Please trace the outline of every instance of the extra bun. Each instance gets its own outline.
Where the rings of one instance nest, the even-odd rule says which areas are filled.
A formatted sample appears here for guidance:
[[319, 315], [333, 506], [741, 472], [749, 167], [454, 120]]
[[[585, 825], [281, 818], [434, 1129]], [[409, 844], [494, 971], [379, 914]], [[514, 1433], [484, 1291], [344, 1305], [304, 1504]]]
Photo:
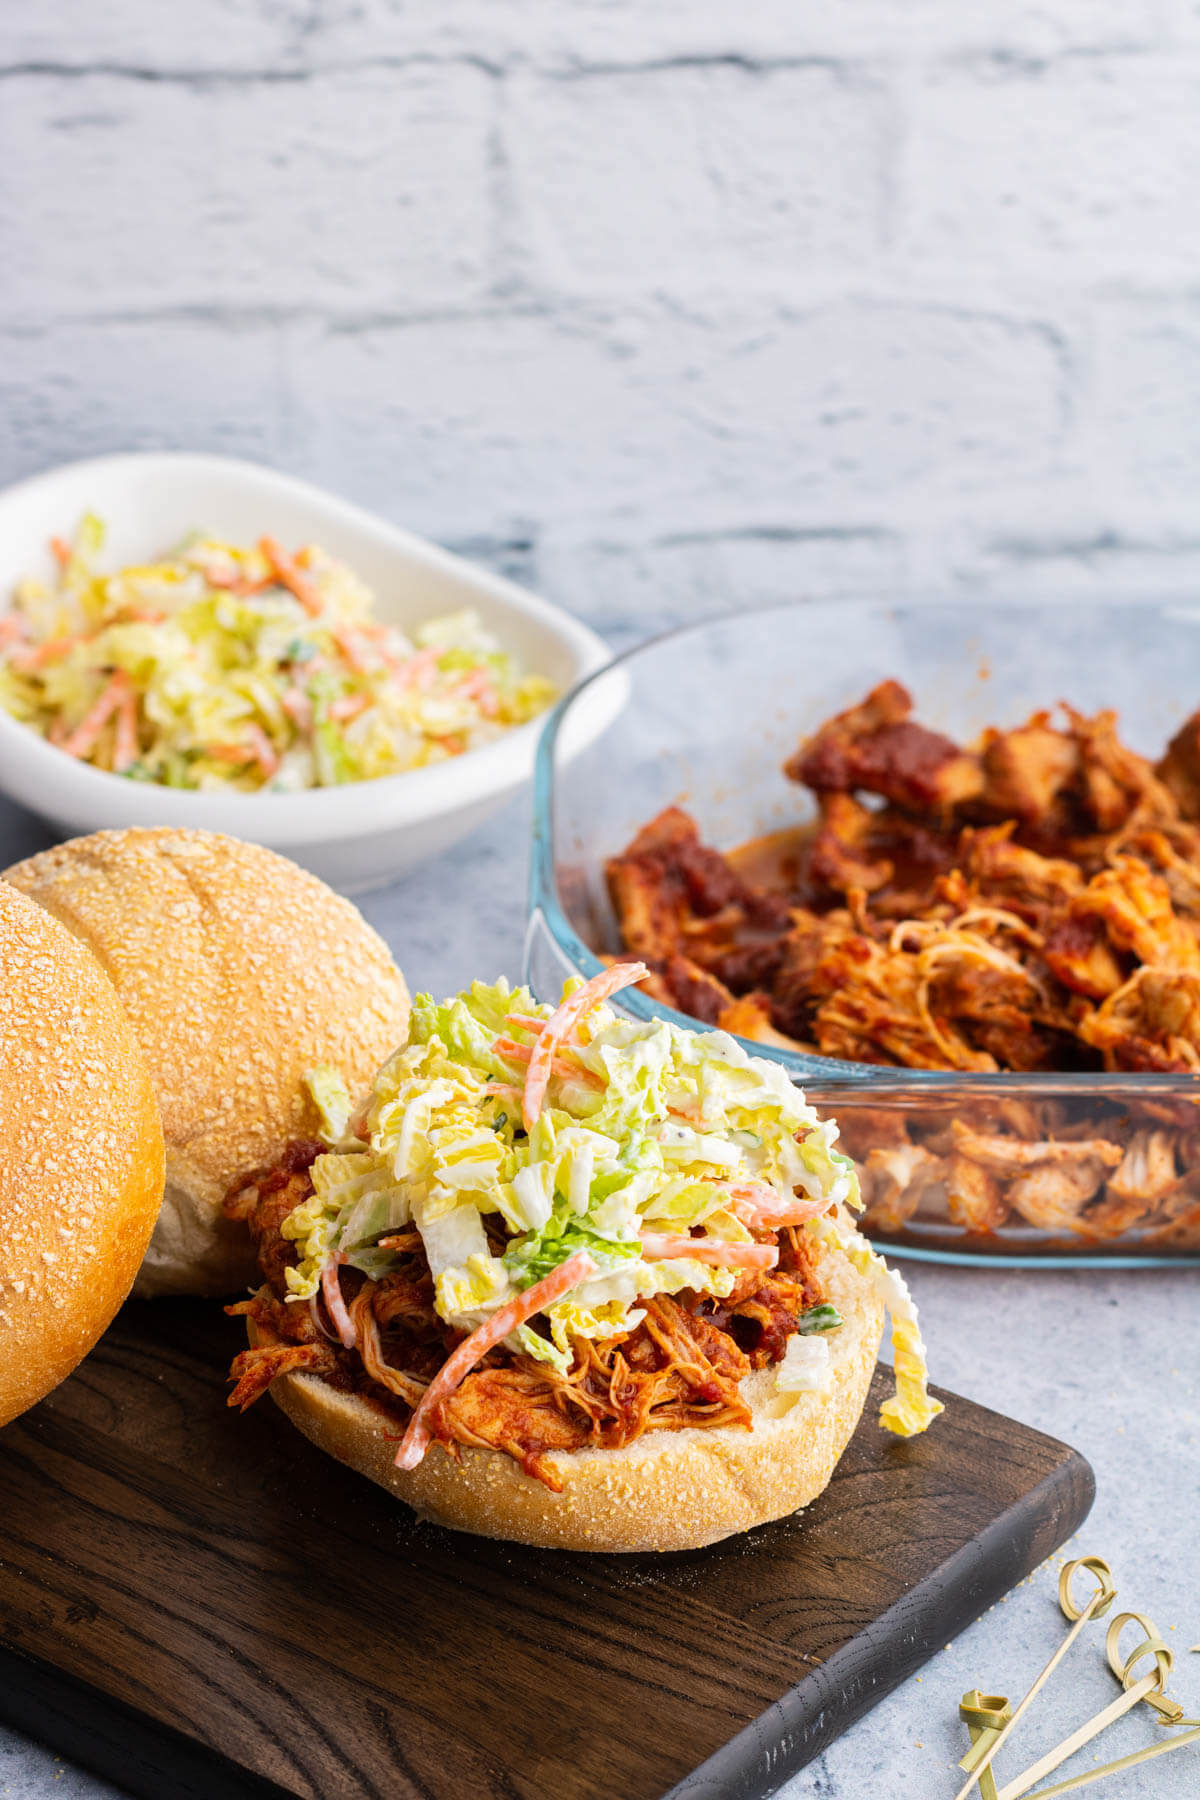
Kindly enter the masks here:
[[[883, 1309], [870, 1286], [838, 1249], [825, 1250], [820, 1265], [822, 1283], [845, 1323], [828, 1337], [833, 1374], [830, 1394], [780, 1395], [770, 1367], [744, 1378], [741, 1390], [754, 1409], [754, 1430], [735, 1428], [649, 1431], [624, 1448], [553, 1452], [545, 1456], [563, 1478], [563, 1491], [555, 1495], [504, 1453], [463, 1446], [459, 1463], [434, 1444], [414, 1471], [395, 1469], [396, 1429], [367, 1402], [304, 1373], [279, 1376], [269, 1391], [283, 1411], [316, 1445], [386, 1488], [429, 1520], [455, 1529], [557, 1549], [604, 1552], [664, 1552], [697, 1548], [793, 1512], [811, 1502], [827, 1485], [862, 1413], [882, 1334]], [[251, 1342], [258, 1341], [252, 1320], [248, 1320]]]
[[0, 882], [0, 1426], [23, 1411], [65, 1378], [105, 1330], [130, 1289], [155, 1223], [163, 1190], [163, 1139], [150, 1078], [113, 988], [88, 952], [42, 910]]
[[315, 1119], [302, 1077], [320, 1062], [337, 1066], [354, 1096], [407, 1033], [409, 994], [384, 944], [353, 906], [312, 875], [266, 849], [213, 833], [162, 828], [102, 832], [68, 842], [9, 869], [3, 878], [29, 895], [88, 946], [111, 978], [141, 1047], [156, 1090], [166, 1139], [166, 1190], [162, 1213], [135, 1289], [140, 1296], [170, 1293], [225, 1294], [254, 1280], [255, 1268], [245, 1227], [225, 1220], [220, 1203], [236, 1176], [277, 1159], [290, 1139], [313, 1135]]

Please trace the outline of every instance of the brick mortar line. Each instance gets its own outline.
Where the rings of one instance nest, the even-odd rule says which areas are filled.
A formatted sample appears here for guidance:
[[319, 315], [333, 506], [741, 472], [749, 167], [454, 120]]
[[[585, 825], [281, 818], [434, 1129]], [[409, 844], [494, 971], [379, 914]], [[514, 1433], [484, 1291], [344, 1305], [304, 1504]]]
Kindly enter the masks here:
[[389, 52], [361, 58], [347, 57], [281, 67], [182, 68], [106, 60], [75, 63], [46, 58], [0, 65], [0, 81], [47, 77], [69, 80], [106, 77], [137, 83], [191, 86], [248, 85], [294, 85], [340, 73], [420, 67], [470, 66], [496, 78], [521, 69], [555, 82], [633, 75], [653, 75], [677, 70], [735, 69], [754, 76], [809, 68], [844, 75], [899, 60], [889, 55], [820, 53], [756, 56], [734, 52], [684, 54], [609, 62], [574, 59], [544, 62], [517, 51], [497, 60], [470, 50]]
[[[92, 310], [63, 308], [26, 315], [0, 307], [0, 335], [25, 338], [50, 337], [61, 327], [151, 326], [189, 323], [236, 331], [311, 326], [324, 327], [337, 336], [396, 331], [433, 324], [498, 324], [539, 318], [576, 335], [603, 339], [633, 322], [686, 324], [718, 337], [722, 326], [705, 316], [708, 308], [743, 302], [739, 322], [786, 328], [846, 307], [870, 313], [901, 313], [940, 317], [950, 322], [990, 324], [1013, 333], [1039, 335], [1060, 355], [1069, 348], [1073, 323], [1040, 309], [1036, 298], [1015, 297], [1011, 308], [998, 303], [994, 286], [981, 291], [978, 300], [965, 293], [950, 297], [944, 290], [887, 288], [835, 281], [810, 294], [779, 287], [712, 288], [693, 292], [665, 290], [577, 291], [549, 287], [494, 290], [484, 282], [475, 296], [402, 310], [208, 300], [169, 302], [145, 307], [117, 306]], [[1150, 299], [1196, 308], [1200, 297], [1195, 279], [1181, 285], [1151, 289]], [[1107, 278], [1065, 292], [1071, 301], [1126, 297]], [[1053, 282], [1044, 298], [1062, 300], [1065, 289]]]
[[1124, 44], [1067, 45], [1048, 51], [946, 45], [925, 50], [883, 43], [876, 49], [765, 53], [726, 51], [651, 55], [626, 61], [565, 57], [544, 60], [518, 49], [493, 57], [471, 50], [419, 50], [270, 66], [186, 68], [102, 59], [77, 63], [50, 58], [37, 58], [0, 65], [0, 82], [47, 78], [69, 81], [104, 77], [136, 83], [194, 87], [296, 85], [340, 74], [430, 68], [470, 67], [497, 79], [521, 69], [555, 83], [700, 70], [736, 70], [755, 77], [814, 69], [844, 79], [879, 79], [879, 74], [907, 68], [929, 72], [955, 72], [984, 79], [1037, 77], [1063, 64], [1161, 60], [1172, 68], [1200, 60], [1198, 54], [1168, 40], [1131, 40]]
[[0, 65], [0, 81], [13, 82], [27, 79], [48, 78], [72, 81], [106, 77], [136, 84], [203, 88], [265, 85], [296, 86], [341, 74], [402, 71], [420, 68], [471, 68], [494, 79], [504, 75], [508, 66], [471, 52], [414, 52], [339, 59], [310, 65], [266, 68], [184, 69], [108, 61], [74, 63], [40, 60]]

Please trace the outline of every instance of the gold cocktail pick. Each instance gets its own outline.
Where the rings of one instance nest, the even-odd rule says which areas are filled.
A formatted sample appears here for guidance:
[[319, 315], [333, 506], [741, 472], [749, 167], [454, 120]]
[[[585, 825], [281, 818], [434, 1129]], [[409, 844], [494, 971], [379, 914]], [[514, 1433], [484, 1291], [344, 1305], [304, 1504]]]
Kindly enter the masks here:
[[[1048, 1680], [1088, 1621], [1107, 1612], [1115, 1598], [1116, 1592], [1109, 1567], [1101, 1557], [1086, 1557], [1073, 1560], [1064, 1567], [1059, 1581], [1059, 1598], [1063, 1611], [1075, 1622], [1062, 1643], [1046, 1664], [1007, 1721], [999, 1728], [987, 1749], [973, 1768], [954, 1800], [964, 1800], [974, 1786], [989, 1768], [997, 1752]], [[1099, 1584], [1086, 1605], [1079, 1609], [1071, 1594], [1071, 1580], [1081, 1567], [1095, 1575]]]
[[[1200, 1720], [1183, 1721], [1183, 1708], [1163, 1691], [1165, 1680], [1173, 1665], [1174, 1655], [1154, 1624], [1146, 1615], [1131, 1610], [1115, 1617], [1110, 1623], [1106, 1638], [1106, 1657], [1113, 1672], [1126, 1689], [1130, 1689], [1134, 1664], [1152, 1653], [1156, 1659], [1156, 1670], [1163, 1678], [1146, 1696], [1147, 1702], [1158, 1714], [1164, 1724], [1200, 1724]], [[1119, 1649], [1119, 1639], [1126, 1625], [1131, 1622], [1140, 1625], [1146, 1636], [1127, 1657], [1122, 1658]]]
[[1174, 1750], [1200, 1741], [1200, 1727], [1179, 1734], [1171, 1738], [1037, 1791], [1032, 1800], [1052, 1800], [1056, 1797], [1083, 1787], [1114, 1773], [1120, 1772], [1157, 1758]]
[[[1126, 1691], [1000, 1790], [996, 1800], [1020, 1800], [1034, 1785], [1142, 1700], [1155, 1707], [1166, 1722], [1176, 1722], [1183, 1709], [1163, 1692], [1174, 1658], [1151, 1620], [1138, 1613], [1125, 1612], [1112, 1620], [1105, 1640], [1109, 1665]], [[1123, 1628], [1132, 1621], [1140, 1624], [1147, 1636], [1125, 1660], [1120, 1657], [1119, 1641]], [[1155, 1670], [1139, 1678], [1135, 1676], [1134, 1665], [1149, 1655], [1155, 1656]], [[1035, 1800], [1051, 1790], [1039, 1790]]]
[[[973, 1769], [993, 1743], [1012, 1716], [1012, 1710], [1005, 1696], [982, 1695], [977, 1688], [964, 1694], [960, 1707], [960, 1716], [967, 1722], [971, 1738], [971, 1748], [959, 1765], [964, 1768]], [[998, 1800], [994, 1774], [988, 1767], [980, 1778], [980, 1800]]]

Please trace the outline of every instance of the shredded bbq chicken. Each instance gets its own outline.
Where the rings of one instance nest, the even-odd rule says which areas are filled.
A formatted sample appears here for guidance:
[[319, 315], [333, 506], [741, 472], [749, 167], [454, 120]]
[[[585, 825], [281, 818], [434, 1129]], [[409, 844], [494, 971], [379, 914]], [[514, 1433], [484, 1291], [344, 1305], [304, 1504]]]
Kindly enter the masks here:
[[[1200, 711], [1180, 727], [1156, 766], [1121, 743], [1113, 711], [1088, 717], [1066, 706], [963, 746], [913, 720], [909, 692], [888, 680], [807, 738], [785, 765], [785, 776], [810, 790], [816, 819], [791, 834], [724, 855], [702, 842], [696, 823], [678, 807], [659, 814], [607, 868], [623, 944], [650, 965], [649, 991], [685, 1013], [750, 1039], [865, 1063], [971, 1072], [1148, 1071], [1200, 1073]], [[1101, 1134], [1106, 1150], [1004, 1170], [933, 1127], [905, 1126], [899, 1142], [866, 1144], [857, 1159], [871, 1225], [897, 1232], [932, 1195], [953, 1224], [983, 1235], [1016, 1218], [1061, 1236], [1102, 1235], [1136, 1227], [1178, 1241], [1200, 1224], [1186, 1153], [1198, 1121], [1178, 1102], [1159, 1117], [1114, 1118]], [[1008, 1141], [1048, 1139], [1056, 1128], [1053, 1105], [1040, 1105], [1037, 1119], [1011, 1120]], [[1130, 1157], [1136, 1135], [1158, 1125], [1153, 1152]]]
[[[687, 1291], [642, 1302], [643, 1320], [629, 1333], [598, 1341], [578, 1338], [568, 1373], [528, 1356], [497, 1348], [428, 1417], [434, 1438], [453, 1456], [463, 1444], [503, 1451], [552, 1491], [561, 1491], [561, 1478], [547, 1454], [592, 1445], [619, 1448], [649, 1431], [752, 1424], [739, 1384], [746, 1373], [781, 1360], [803, 1313], [825, 1302], [813, 1243], [800, 1229], [755, 1233], [779, 1249], [778, 1263], [770, 1272], [746, 1271], [726, 1300]], [[225, 1310], [251, 1318], [257, 1342], [232, 1362], [230, 1404], [246, 1408], [262, 1396], [278, 1376], [295, 1371], [312, 1374], [375, 1405], [393, 1423], [406, 1423], [428, 1384], [463, 1335], [442, 1323], [433, 1306], [433, 1283], [418, 1232], [388, 1241], [399, 1254], [398, 1266], [377, 1282], [346, 1266], [337, 1272], [355, 1330], [355, 1349], [337, 1342], [321, 1302], [288, 1302], [285, 1269], [297, 1261], [297, 1246], [281, 1234], [282, 1221], [313, 1192], [308, 1171], [322, 1145], [292, 1145], [277, 1166], [248, 1175], [226, 1199], [225, 1213], [248, 1223], [265, 1283], [256, 1295]]]

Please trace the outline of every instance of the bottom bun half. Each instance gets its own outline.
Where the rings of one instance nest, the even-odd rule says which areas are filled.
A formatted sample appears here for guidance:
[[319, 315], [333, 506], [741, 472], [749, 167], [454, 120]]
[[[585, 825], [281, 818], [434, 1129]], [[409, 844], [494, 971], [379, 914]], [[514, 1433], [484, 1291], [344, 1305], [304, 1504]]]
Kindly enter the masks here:
[[396, 1428], [367, 1402], [303, 1373], [279, 1377], [271, 1395], [292, 1422], [320, 1448], [390, 1491], [424, 1518], [450, 1528], [549, 1548], [612, 1553], [677, 1551], [698, 1548], [794, 1512], [812, 1501], [827, 1485], [863, 1411], [883, 1329], [883, 1308], [869, 1285], [838, 1249], [826, 1249], [819, 1267], [824, 1288], [845, 1322], [829, 1338], [832, 1380], [828, 1394], [777, 1392], [772, 1368], [754, 1372], [741, 1385], [755, 1415], [753, 1428], [655, 1430], [620, 1449], [589, 1448], [546, 1455], [563, 1480], [563, 1492], [554, 1494], [504, 1453], [463, 1446], [458, 1463], [435, 1443], [414, 1471], [395, 1468]]

